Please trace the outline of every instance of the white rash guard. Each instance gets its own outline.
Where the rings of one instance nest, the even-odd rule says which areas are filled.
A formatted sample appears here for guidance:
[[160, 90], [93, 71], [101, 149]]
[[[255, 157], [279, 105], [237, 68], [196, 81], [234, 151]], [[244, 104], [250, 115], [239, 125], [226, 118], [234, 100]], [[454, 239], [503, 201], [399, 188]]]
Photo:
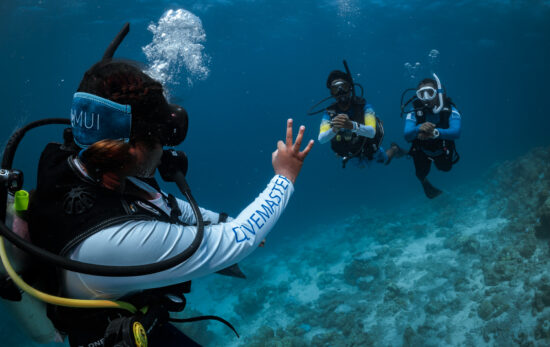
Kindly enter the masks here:
[[[273, 228], [287, 204], [294, 190], [293, 184], [283, 176], [275, 175], [261, 194], [234, 219], [229, 218], [225, 223], [206, 225], [204, 229], [204, 237], [198, 250], [185, 262], [162, 272], [142, 276], [120, 277], [107, 277], [82, 274], [64, 270], [63, 279], [63, 287], [66, 295], [75, 298], [90, 298], [115, 299], [130, 293], [146, 289], [166, 286], [191, 280], [214, 272], [235, 264], [251, 253]], [[180, 253], [190, 245], [197, 231], [196, 226], [185, 226], [156, 221], [130, 221], [119, 225], [106, 228], [82, 241], [70, 254], [70, 259], [102, 265], [129, 266], [153, 263], [170, 258]], [[178, 205], [182, 212], [181, 220], [188, 224], [197, 223], [189, 203], [178, 199]], [[218, 222], [219, 214], [204, 209], [200, 209], [205, 221]], [[170, 210], [157, 191], [157, 198], [151, 201], [165, 210]], [[133, 178], [133, 182], [148, 191], [153, 188]]]

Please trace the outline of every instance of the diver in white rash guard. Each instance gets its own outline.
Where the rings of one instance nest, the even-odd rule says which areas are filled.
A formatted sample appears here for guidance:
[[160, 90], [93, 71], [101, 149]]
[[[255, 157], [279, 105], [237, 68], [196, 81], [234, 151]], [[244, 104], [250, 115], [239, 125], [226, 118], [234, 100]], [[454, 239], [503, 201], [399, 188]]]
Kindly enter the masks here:
[[[254, 250], [272, 229], [288, 202], [294, 190], [293, 182], [281, 175], [275, 175], [257, 198], [234, 219], [217, 224], [220, 214], [201, 209], [204, 220], [213, 223], [205, 227], [205, 235], [199, 249], [190, 259], [179, 265], [161, 272], [143, 276], [123, 277], [102, 277], [65, 271], [63, 277], [63, 286], [67, 296], [77, 298], [103, 298], [116, 299], [131, 291], [165, 286], [186, 281], [218, 271], [240, 261]], [[195, 220], [188, 203], [178, 199], [178, 204], [183, 214], [179, 220], [191, 226], [185, 226], [157, 221], [131, 221], [104, 229], [82, 241], [70, 254], [71, 259], [105, 265], [132, 265], [156, 262], [170, 257], [179, 253], [190, 245], [196, 233]], [[149, 186], [147, 193], [157, 197], [160, 208], [169, 212], [165, 199], [160, 197], [161, 193]], [[138, 179], [129, 178], [133, 183]]]
[[[180, 294], [186, 292], [182, 285], [195, 278], [219, 271], [237, 263], [253, 251], [273, 228], [288, 202], [304, 160], [313, 146], [313, 139], [300, 151], [305, 128], [301, 126], [294, 142], [292, 119], [287, 120], [286, 140], [278, 142], [271, 158], [275, 174], [256, 198], [233, 218], [201, 208], [162, 192], [154, 178], [157, 167], [165, 164], [176, 151], [163, 151], [163, 146], [177, 146], [182, 142], [187, 131], [187, 113], [181, 106], [168, 104], [163, 93], [163, 87], [131, 62], [105, 59], [90, 68], [85, 74], [73, 99], [71, 122], [74, 139], [73, 147], [52, 143], [43, 151], [39, 165], [37, 187], [29, 206], [29, 230], [34, 244], [48, 251], [83, 263], [119, 267], [145, 267], [170, 260], [193, 249], [186, 260], [163, 270], [136, 275], [100, 275], [64, 270], [55, 272], [49, 284], [50, 290], [70, 298], [123, 300], [140, 307], [156, 304], [175, 291]], [[103, 343], [115, 319], [120, 316], [120, 310], [104, 309], [66, 308], [59, 306], [50, 306], [49, 316], [58, 330], [69, 336], [70, 344], [76, 346]], [[192, 341], [166, 322], [155, 329], [149, 338], [152, 346], [194, 345]], [[202, 221], [197, 220], [201, 215], [205, 225], [201, 236]], [[183, 175], [188, 171], [186, 159]], [[162, 303], [161, 308], [170, 310]]]

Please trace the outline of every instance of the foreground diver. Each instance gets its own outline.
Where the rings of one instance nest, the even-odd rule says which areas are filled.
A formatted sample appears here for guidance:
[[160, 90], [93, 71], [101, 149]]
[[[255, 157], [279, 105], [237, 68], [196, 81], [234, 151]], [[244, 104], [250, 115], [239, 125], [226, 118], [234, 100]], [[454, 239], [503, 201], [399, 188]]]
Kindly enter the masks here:
[[389, 164], [394, 157], [401, 157], [406, 154], [397, 144], [392, 143], [390, 148], [385, 152], [381, 145], [384, 135], [384, 131], [381, 120], [376, 116], [373, 107], [362, 97], [355, 95], [355, 85], [345, 61], [344, 62], [347, 72], [335, 70], [330, 73], [327, 79], [326, 86], [330, 91], [331, 97], [337, 100], [325, 109], [321, 123], [318, 139], [320, 143], [331, 142], [331, 148], [338, 156], [342, 157], [343, 168], [351, 158], [357, 158], [359, 163], [364, 162], [369, 163], [374, 160], [375, 162]]
[[[71, 346], [91, 346], [112, 345], [132, 335], [138, 341], [141, 335], [148, 335], [149, 346], [193, 346], [198, 345], [166, 321], [169, 312], [179, 312], [186, 304], [182, 294], [189, 290], [188, 281], [223, 269], [237, 263], [252, 252], [272, 229], [289, 201], [304, 160], [313, 146], [313, 140], [300, 152], [305, 127], [301, 126], [293, 143], [292, 119], [287, 121], [286, 142], [279, 141], [271, 157], [275, 175], [255, 200], [233, 219], [219, 213], [197, 208], [193, 200], [189, 203], [162, 192], [153, 176], [157, 168], [165, 170], [179, 154], [175, 151], [163, 151], [163, 146], [176, 146], [182, 142], [187, 132], [187, 113], [182, 107], [169, 104], [163, 94], [163, 87], [131, 62], [111, 60], [112, 52], [86, 72], [73, 99], [71, 114], [72, 136], [65, 136], [65, 144], [49, 143], [42, 153], [38, 168], [37, 188], [31, 198], [28, 217], [30, 235], [34, 244], [48, 251], [83, 263], [132, 269], [131, 275], [97, 275], [64, 270], [58, 271], [46, 265], [47, 283], [41, 286], [50, 292], [73, 298], [125, 300], [137, 307], [160, 310], [154, 321], [155, 330], [146, 332], [133, 320], [127, 326], [123, 310], [109, 309], [70, 308], [59, 306], [49, 306], [48, 315], [58, 330], [68, 336]], [[172, 259], [194, 247], [185, 261], [162, 271], [141, 275], [141, 268]], [[184, 164], [183, 173], [187, 172], [187, 161], [178, 161]]]
[[432, 161], [440, 171], [450, 171], [453, 165], [457, 163], [459, 159], [454, 140], [460, 138], [461, 128], [461, 116], [452, 101], [446, 94], [437, 75], [433, 73], [434, 79], [426, 78], [418, 84], [415, 95], [404, 104], [402, 102], [402, 115], [404, 112], [405, 106], [412, 102], [414, 109], [406, 114], [404, 136], [407, 141], [413, 143], [409, 153], [413, 158], [417, 177], [420, 181], [427, 197], [432, 199], [440, 195], [442, 191], [432, 185], [427, 178]]

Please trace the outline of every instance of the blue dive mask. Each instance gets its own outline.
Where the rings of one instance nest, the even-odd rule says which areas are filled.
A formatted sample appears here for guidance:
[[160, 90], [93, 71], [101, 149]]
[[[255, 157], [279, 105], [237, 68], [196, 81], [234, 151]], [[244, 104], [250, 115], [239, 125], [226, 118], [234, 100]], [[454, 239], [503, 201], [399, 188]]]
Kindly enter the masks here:
[[122, 105], [98, 96], [81, 92], [76, 92], [73, 97], [73, 101], [71, 111], [71, 121], [73, 136], [77, 145], [83, 148], [86, 148], [99, 140], [108, 139], [122, 140], [128, 143], [130, 136], [132, 119], [130, 105]]

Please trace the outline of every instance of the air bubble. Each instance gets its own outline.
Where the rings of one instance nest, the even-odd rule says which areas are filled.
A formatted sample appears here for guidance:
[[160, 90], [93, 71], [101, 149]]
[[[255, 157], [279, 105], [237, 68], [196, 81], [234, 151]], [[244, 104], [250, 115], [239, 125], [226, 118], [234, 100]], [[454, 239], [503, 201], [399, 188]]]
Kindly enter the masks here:
[[204, 41], [206, 43], [206, 34], [203, 28], [200, 18], [190, 12], [183, 9], [165, 11], [157, 24], [151, 23], [147, 29], [153, 33], [153, 41], [142, 49], [149, 63], [148, 74], [162, 83], [176, 85], [183, 79], [179, 76], [184, 70], [187, 74], [186, 79], [188, 84], [192, 84], [194, 80], [205, 80], [209, 75], [210, 71], [208, 67], [211, 58], [205, 53]]
[[430, 65], [433, 67], [439, 63], [440, 52], [436, 49], [432, 49], [429, 53], [428, 56]]
[[421, 67], [421, 66], [420, 62], [415, 62], [414, 64], [407, 62], [405, 64], [404, 62], [405, 74], [405, 75], [411, 79], [415, 79], [417, 74], [419, 71]]

